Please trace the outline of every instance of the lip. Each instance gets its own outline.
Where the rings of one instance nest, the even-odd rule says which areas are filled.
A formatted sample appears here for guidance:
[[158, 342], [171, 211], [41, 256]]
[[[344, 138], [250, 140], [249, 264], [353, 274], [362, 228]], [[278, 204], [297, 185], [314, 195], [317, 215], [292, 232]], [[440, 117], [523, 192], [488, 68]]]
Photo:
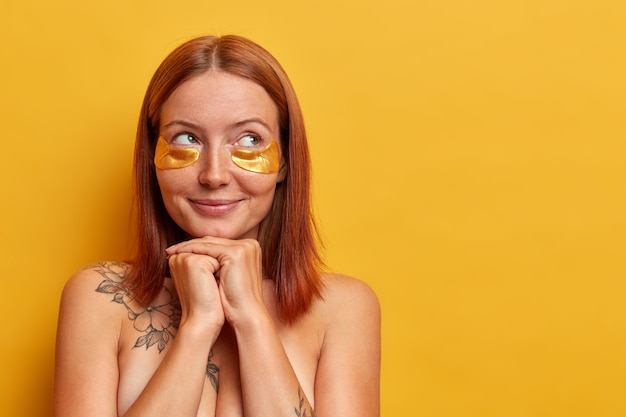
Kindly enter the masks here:
[[194, 209], [198, 212], [203, 215], [212, 216], [222, 216], [227, 214], [231, 212], [237, 208], [242, 200], [218, 199], [190, 199], [189, 201]]

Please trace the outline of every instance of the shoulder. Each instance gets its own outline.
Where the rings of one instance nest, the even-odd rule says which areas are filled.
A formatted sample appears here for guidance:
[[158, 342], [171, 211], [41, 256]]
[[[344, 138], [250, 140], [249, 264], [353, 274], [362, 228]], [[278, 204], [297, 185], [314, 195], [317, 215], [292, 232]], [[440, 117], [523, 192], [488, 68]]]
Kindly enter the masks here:
[[128, 290], [123, 283], [129, 267], [128, 264], [117, 262], [100, 262], [100, 263], [89, 265], [74, 273], [65, 284], [63, 291], [63, 297], [82, 296], [93, 293], [106, 293], [113, 294], [122, 291]]
[[[128, 315], [127, 310], [120, 305], [124, 295], [123, 281], [128, 268], [126, 264], [107, 262], [103, 262], [83, 268], [72, 275], [66, 283], [62, 294], [57, 327], [55, 357], [55, 396], [58, 400], [56, 406], [60, 410], [74, 409], [73, 416], [78, 410], [97, 405], [103, 413], [112, 415], [113, 411], [105, 411], [109, 406], [103, 404], [115, 404], [114, 398], [119, 378], [118, 365], [119, 344], [123, 320]], [[90, 412], [77, 412], [89, 416]]]
[[323, 299], [318, 306], [322, 315], [326, 320], [325, 327], [328, 331], [332, 329], [344, 329], [351, 326], [376, 328], [380, 327], [381, 313], [380, 304], [377, 296], [373, 290], [367, 283], [355, 278], [341, 274], [331, 273], [323, 273], [324, 286]]
[[324, 288], [323, 299], [332, 308], [343, 308], [351, 306], [358, 306], [379, 311], [380, 307], [377, 295], [367, 283], [355, 278], [341, 274], [333, 273], [322, 273]]
[[[381, 314], [379, 301], [375, 293], [369, 285], [357, 279], [338, 274], [325, 274], [326, 291], [320, 308], [323, 318], [323, 336], [319, 356], [316, 378], [316, 407], [325, 412], [331, 408], [335, 414], [367, 415], [371, 416], [378, 415], [379, 403], [379, 388], [381, 353]], [[336, 392], [342, 392], [341, 399], [336, 396]]]
[[85, 318], [91, 316], [95, 319], [108, 319], [119, 312], [119, 307], [115, 308], [115, 303], [119, 304], [130, 297], [130, 293], [124, 282], [125, 277], [128, 270], [128, 264], [116, 262], [103, 262], [90, 265], [74, 273], [65, 284], [62, 294], [60, 312], [62, 318], [73, 320], [79, 317]]

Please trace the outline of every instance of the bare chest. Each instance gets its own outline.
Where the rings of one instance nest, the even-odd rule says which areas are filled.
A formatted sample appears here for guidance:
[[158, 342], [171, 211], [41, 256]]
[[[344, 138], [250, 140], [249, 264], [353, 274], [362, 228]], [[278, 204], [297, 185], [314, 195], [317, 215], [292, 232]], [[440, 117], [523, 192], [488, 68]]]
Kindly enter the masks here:
[[[175, 341], [176, 331], [176, 312], [168, 309], [151, 309], [147, 310], [128, 312], [122, 318], [118, 358], [119, 374], [118, 397], [118, 410], [120, 415], [124, 414], [139, 396], [154, 374]], [[242, 416], [241, 386], [237, 342], [232, 329], [226, 325], [212, 348], [206, 363], [206, 376], [198, 416]], [[275, 320], [276, 329], [287, 355], [305, 393], [312, 403], [314, 399], [314, 384], [321, 343], [321, 330], [311, 318], [305, 318], [294, 325], [287, 326]]]

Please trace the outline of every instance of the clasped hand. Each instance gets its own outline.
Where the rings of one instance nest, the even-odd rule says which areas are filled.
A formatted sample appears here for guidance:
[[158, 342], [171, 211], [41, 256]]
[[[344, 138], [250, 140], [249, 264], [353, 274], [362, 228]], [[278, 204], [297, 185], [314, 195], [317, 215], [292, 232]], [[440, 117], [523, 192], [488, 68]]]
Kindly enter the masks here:
[[233, 326], [252, 317], [257, 311], [264, 308], [262, 286], [262, 255], [259, 243], [253, 239], [234, 240], [212, 237], [206, 237], [189, 240], [167, 248], [170, 270], [182, 308], [181, 324], [186, 321], [196, 321], [205, 325], [210, 323], [221, 328], [225, 319]]

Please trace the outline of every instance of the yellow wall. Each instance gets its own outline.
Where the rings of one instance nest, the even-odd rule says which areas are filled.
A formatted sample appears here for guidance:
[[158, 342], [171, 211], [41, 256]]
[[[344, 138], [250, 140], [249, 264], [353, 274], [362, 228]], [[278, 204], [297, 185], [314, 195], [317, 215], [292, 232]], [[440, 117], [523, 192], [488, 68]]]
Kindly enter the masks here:
[[139, 104], [150, 75], [166, 53], [188, 37], [206, 33], [240, 33], [266, 45], [285, 65], [300, 95], [312, 141], [316, 206], [331, 267], [369, 282], [379, 294], [384, 309], [382, 416], [626, 416], [626, 355], [625, 210], [626, 8], [621, 0], [387, 0], [166, 1], [162, 0], [7, 0], [0, 8], [0, 75], [2, 302], [0, 414], [8, 416], [50, 416], [55, 326], [60, 292], [65, 279], [84, 264], [125, 255], [128, 222], [132, 144]]

